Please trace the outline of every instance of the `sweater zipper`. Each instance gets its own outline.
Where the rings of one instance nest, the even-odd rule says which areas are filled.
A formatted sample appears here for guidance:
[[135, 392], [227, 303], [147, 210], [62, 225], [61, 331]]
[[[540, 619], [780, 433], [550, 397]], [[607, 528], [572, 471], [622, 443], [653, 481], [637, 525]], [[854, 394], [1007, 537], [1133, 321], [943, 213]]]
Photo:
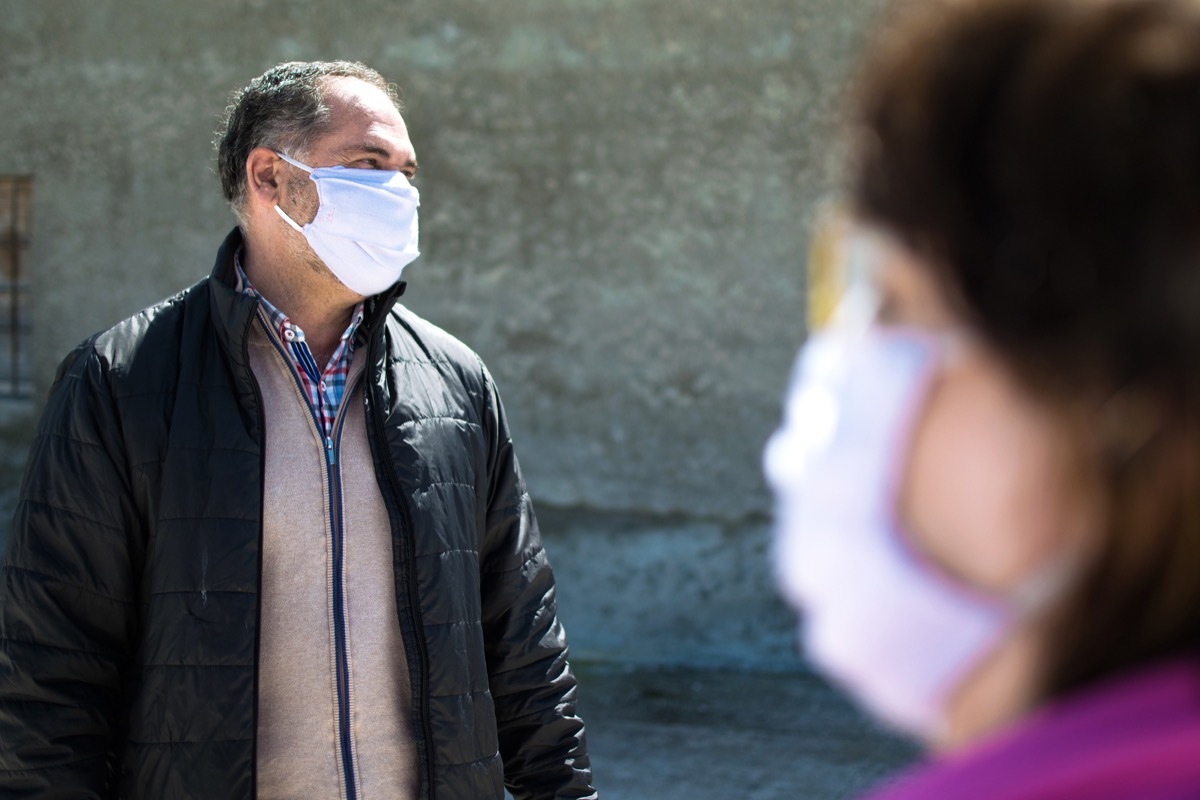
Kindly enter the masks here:
[[[342, 766], [347, 800], [357, 800], [357, 784], [354, 767], [350, 718], [350, 687], [345, 606], [344, 537], [342, 514], [342, 491], [337, 457], [348, 399], [354, 387], [348, 383], [335, 420], [331, 436], [326, 436], [319, 416], [311, 404], [306, 402], [311, 420], [325, 445], [326, 461], [326, 486], [329, 503], [329, 520], [333, 563], [332, 574], [332, 595], [338, 717], [338, 731]], [[307, 397], [307, 393], [292, 361], [260, 314], [259, 320], [268, 333], [268, 338], [290, 368], [291, 375], [302, 397]]]
[[355, 800], [357, 791], [352, 744], [350, 716], [350, 682], [347, 640], [347, 625], [345, 609], [345, 544], [341, 479], [337, 459], [348, 396], [353, 386], [347, 385], [347, 391], [335, 420], [332, 437], [326, 437], [328, 482], [330, 494], [330, 514], [333, 560], [333, 600], [336, 676], [339, 713], [339, 731], [347, 800]]

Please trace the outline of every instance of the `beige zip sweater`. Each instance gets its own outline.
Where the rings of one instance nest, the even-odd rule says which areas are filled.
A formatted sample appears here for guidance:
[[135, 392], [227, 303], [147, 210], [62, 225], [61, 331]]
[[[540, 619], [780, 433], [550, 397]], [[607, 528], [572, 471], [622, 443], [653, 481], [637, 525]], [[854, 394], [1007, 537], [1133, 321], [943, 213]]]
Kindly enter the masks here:
[[329, 485], [331, 468], [340, 480], [344, 562], [344, 600], [349, 684], [350, 755], [358, 800], [405, 800], [416, 796], [417, 771], [409, 678], [397, 613], [390, 523], [378, 485], [367, 439], [360, 381], [365, 360], [362, 347], [355, 353], [340, 414], [343, 418], [336, 465], [328, 465], [324, 440], [274, 332], [256, 321], [250, 334], [250, 363], [263, 397], [265, 417], [265, 457], [257, 747], [257, 795], [259, 800], [344, 798], [347, 791], [339, 723], [334, 615], [334, 557]]

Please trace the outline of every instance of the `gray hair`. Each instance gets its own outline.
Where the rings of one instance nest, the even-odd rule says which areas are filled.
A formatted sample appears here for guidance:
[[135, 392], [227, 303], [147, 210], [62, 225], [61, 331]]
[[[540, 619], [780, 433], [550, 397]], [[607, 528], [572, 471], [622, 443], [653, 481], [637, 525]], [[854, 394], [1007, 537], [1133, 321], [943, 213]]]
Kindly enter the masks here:
[[328, 129], [329, 109], [325, 101], [327, 80], [336, 77], [353, 77], [373, 85], [385, 92], [399, 110], [401, 106], [394, 85], [390, 84], [376, 71], [358, 62], [338, 61], [282, 62], [232, 94], [222, 127], [216, 134], [217, 166], [224, 196], [242, 222], [246, 195], [246, 160], [254, 147], [267, 147], [302, 159], [313, 144]]

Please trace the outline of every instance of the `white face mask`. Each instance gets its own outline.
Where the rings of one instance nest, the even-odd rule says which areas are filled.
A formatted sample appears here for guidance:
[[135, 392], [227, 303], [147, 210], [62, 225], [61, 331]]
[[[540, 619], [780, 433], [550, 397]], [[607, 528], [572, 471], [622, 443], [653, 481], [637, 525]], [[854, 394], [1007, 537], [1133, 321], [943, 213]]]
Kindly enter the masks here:
[[897, 519], [897, 496], [913, 429], [948, 343], [914, 331], [872, 328], [854, 333], [839, 331], [814, 335], [801, 352], [787, 402], [783, 425], [768, 442], [764, 467], [777, 499], [775, 565], [784, 596], [804, 612], [803, 639], [806, 654], [818, 668], [846, 688], [883, 721], [928, 739], [938, 735], [949, 694], [1030, 608], [1043, 605], [1052, 586], [1040, 579], [1003, 600], [986, 596], [953, 579], [912, 548]]
[[315, 253], [344, 285], [364, 297], [378, 294], [398, 282], [405, 266], [418, 257], [418, 218], [419, 194], [402, 172], [338, 167], [312, 168], [282, 153], [276, 153], [285, 161], [308, 172], [317, 188], [319, 207], [313, 220], [302, 227], [276, 205], [275, 209], [285, 221], [304, 236]]

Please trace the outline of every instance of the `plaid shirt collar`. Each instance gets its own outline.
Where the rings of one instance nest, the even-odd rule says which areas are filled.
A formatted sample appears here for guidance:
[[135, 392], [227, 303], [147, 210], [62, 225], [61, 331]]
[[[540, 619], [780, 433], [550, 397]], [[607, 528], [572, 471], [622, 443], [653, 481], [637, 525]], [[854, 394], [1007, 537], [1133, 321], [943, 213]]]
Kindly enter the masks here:
[[358, 303], [352, 312], [350, 324], [341, 336], [339, 344], [323, 370], [318, 366], [306, 341], [304, 332], [254, 288], [242, 269], [240, 251], [234, 259], [238, 282], [238, 290], [257, 299], [268, 321], [277, 333], [281, 344], [290, 356], [311, 408], [321, 422], [327, 441], [331, 441], [335, 421], [345, 393], [345, 388], [353, 355], [357, 330], [364, 317], [364, 303]]

